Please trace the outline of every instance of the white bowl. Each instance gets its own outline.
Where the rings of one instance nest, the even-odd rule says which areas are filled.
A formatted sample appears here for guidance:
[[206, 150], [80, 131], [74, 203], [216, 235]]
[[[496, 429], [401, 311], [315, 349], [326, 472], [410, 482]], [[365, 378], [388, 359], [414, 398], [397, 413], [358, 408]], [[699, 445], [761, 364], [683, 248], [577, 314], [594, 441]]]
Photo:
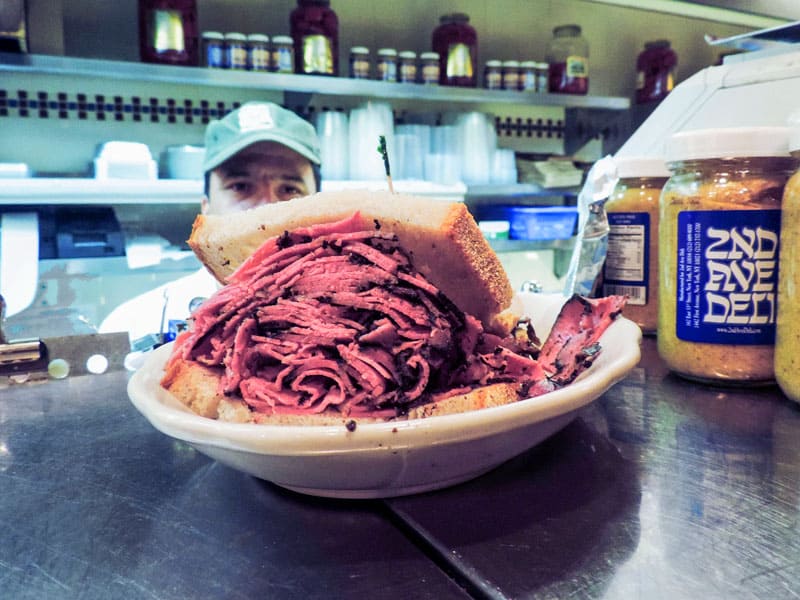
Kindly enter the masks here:
[[[157, 348], [129, 381], [128, 392], [133, 404], [157, 429], [174, 438], [182, 440], [221, 463], [295, 491], [313, 495], [343, 498], [373, 498], [399, 496], [438, 489], [475, 478], [530, 448], [560, 430], [574, 418], [577, 410], [590, 403], [623, 377], [639, 362], [641, 333], [635, 324], [620, 316], [599, 340], [603, 349], [596, 362], [573, 383], [555, 392], [507, 405], [459, 414], [404, 421], [362, 424], [350, 432], [343, 426], [286, 426], [224, 423], [196, 415], [158, 384], [172, 344]], [[559, 295], [521, 294], [520, 298], [526, 314], [531, 316], [539, 337], [545, 336], [565, 299]]]

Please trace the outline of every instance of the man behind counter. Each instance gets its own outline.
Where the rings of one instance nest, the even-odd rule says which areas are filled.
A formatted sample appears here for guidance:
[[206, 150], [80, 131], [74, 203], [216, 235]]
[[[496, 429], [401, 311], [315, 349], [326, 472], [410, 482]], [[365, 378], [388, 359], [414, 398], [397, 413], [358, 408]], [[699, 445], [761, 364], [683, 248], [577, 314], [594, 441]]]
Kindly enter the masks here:
[[[200, 210], [205, 214], [222, 214], [249, 209], [263, 204], [283, 201], [317, 192], [320, 186], [320, 156], [319, 143], [313, 126], [297, 115], [272, 103], [250, 102], [220, 119], [209, 123], [205, 136], [205, 157], [204, 161], [205, 187]], [[195, 303], [210, 296], [220, 286], [214, 278], [203, 268], [194, 273], [158, 287], [121, 304], [108, 315], [99, 328], [99, 332], [127, 331], [132, 342], [150, 334], [167, 333], [169, 321], [185, 321]]]

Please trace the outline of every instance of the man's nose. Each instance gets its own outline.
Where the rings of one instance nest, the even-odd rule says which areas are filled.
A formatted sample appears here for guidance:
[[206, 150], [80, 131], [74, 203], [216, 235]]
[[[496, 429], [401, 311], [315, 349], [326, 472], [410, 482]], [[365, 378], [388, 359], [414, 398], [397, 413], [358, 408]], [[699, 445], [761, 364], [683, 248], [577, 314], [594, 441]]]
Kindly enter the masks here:
[[273, 203], [279, 201], [276, 188], [271, 182], [263, 182], [259, 184], [257, 192], [257, 199], [259, 203]]

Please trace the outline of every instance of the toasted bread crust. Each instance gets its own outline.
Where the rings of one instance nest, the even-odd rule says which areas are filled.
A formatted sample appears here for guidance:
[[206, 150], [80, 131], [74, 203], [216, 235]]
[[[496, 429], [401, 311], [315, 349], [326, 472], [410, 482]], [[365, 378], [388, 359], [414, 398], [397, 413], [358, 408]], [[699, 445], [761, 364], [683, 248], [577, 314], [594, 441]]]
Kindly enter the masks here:
[[[241, 399], [225, 397], [218, 392], [220, 371], [206, 367], [195, 362], [178, 359], [171, 364], [161, 382], [163, 386], [194, 412], [202, 416], [227, 422], [256, 423], [255, 415]], [[519, 386], [515, 384], [493, 384], [435, 402], [415, 407], [405, 416], [392, 419], [399, 420], [427, 418], [442, 415], [455, 414], [512, 403], [519, 400]], [[363, 423], [384, 422], [388, 419], [365, 417], [351, 417], [332, 410], [316, 414], [287, 414], [259, 415], [258, 424], [305, 425], [346, 425], [350, 422]]]
[[479, 318], [486, 328], [502, 335], [508, 332], [511, 319], [498, 318], [511, 304], [513, 291], [500, 261], [483, 236], [465, 205], [385, 192], [351, 191], [322, 193], [281, 203], [266, 205], [239, 213], [227, 215], [200, 215], [196, 219], [188, 242], [200, 260], [221, 283], [268, 238], [301, 227], [340, 220], [360, 211], [365, 227], [374, 228], [379, 222], [381, 232], [397, 235], [399, 242], [410, 254], [415, 267], [435, 285], [462, 310]]

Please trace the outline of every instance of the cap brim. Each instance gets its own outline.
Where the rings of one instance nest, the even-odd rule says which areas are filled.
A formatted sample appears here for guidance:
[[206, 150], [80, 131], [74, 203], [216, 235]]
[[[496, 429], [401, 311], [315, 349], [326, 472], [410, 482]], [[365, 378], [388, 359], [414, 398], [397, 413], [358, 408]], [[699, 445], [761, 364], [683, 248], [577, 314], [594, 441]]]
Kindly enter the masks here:
[[223, 152], [220, 152], [211, 157], [206, 157], [203, 164], [203, 171], [207, 172], [218, 167], [227, 160], [244, 149], [253, 144], [260, 142], [275, 142], [287, 147], [296, 152], [313, 163], [319, 165], [321, 159], [306, 147], [290, 138], [283, 136], [272, 130], [255, 130], [243, 136], [234, 144], [227, 146]]

